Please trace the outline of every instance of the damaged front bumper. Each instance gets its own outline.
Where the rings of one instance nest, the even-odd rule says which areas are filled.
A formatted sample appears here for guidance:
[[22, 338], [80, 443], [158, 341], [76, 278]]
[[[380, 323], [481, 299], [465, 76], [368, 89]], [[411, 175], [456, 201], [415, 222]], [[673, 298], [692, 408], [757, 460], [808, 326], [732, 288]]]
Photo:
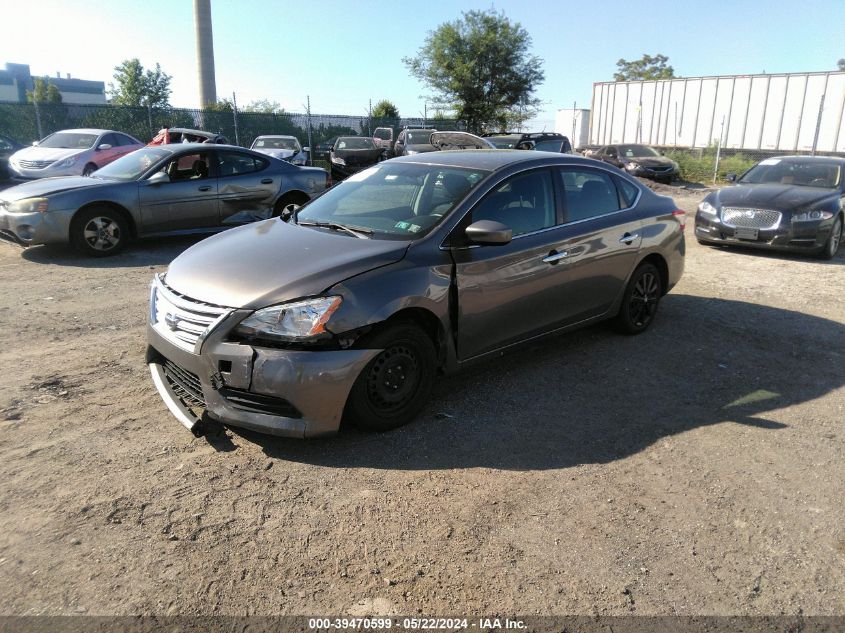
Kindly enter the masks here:
[[188, 351], [168, 338], [162, 328], [151, 322], [147, 328], [148, 341], [147, 360], [155, 386], [170, 412], [187, 428], [198, 435], [203, 414], [226, 425], [274, 435], [302, 438], [330, 435], [337, 432], [349, 393], [358, 375], [379, 350], [350, 350], [308, 351], [264, 348], [226, 340], [224, 335], [246, 315], [240, 311], [236, 311], [217, 322], [197, 345], [195, 351]]

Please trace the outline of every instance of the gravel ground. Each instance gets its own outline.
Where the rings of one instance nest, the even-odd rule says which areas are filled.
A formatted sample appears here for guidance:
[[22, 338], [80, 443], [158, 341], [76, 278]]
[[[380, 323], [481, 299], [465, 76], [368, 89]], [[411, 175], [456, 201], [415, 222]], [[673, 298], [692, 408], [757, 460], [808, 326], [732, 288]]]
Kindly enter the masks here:
[[[182, 239], [142, 242], [115, 259], [88, 261], [63, 248], [20, 249], [0, 243], [0, 315], [4, 337], [0, 410], [0, 614], [493, 614], [845, 614], [845, 466], [845, 248], [833, 262], [699, 246], [688, 227], [687, 274], [663, 303], [655, 326], [641, 337], [621, 337], [603, 326], [591, 327], [438, 382], [433, 400], [415, 423], [387, 435], [345, 430], [336, 438], [314, 441], [276, 439], [242, 432], [195, 440], [170, 416], [155, 392], [143, 362], [145, 314], [150, 276], [193, 242]], [[704, 192], [655, 186], [691, 212]]]

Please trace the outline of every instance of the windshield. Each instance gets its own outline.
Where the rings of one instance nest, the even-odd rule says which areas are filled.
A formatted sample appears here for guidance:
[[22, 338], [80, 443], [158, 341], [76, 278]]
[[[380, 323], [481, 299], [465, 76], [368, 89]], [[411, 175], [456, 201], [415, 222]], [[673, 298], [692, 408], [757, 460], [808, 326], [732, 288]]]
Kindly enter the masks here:
[[659, 157], [660, 155], [657, 151], [650, 147], [643, 145], [620, 145], [618, 148], [620, 156], [628, 158], [641, 157]]
[[353, 149], [372, 149], [376, 146], [371, 138], [344, 137], [339, 139], [335, 144], [334, 150]]
[[93, 147], [99, 135], [93, 134], [62, 132], [57, 132], [47, 137], [38, 144], [38, 147], [70, 149], [88, 149]]
[[124, 181], [136, 180], [153, 165], [164, 158], [172, 155], [171, 152], [155, 147], [146, 147], [130, 153], [112, 162], [95, 172], [95, 177]]
[[514, 149], [521, 138], [521, 136], [502, 136], [498, 137], [487, 137], [487, 140], [491, 142], [497, 149]]
[[406, 141], [407, 144], [429, 144], [429, 140], [433, 130], [419, 130], [410, 132], [412, 131], [407, 132]]
[[739, 182], [750, 184], [770, 183], [827, 188], [837, 188], [841, 182], [842, 174], [841, 164], [835, 161], [813, 160], [795, 160], [772, 158], [760, 162], [743, 175]]
[[257, 138], [251, 148], [279, 149], [299, 151], [299, 144], [297, 140], [293, 138]]
[[305, 206], [296, 216], [296, 222], [329, 222], [372, 231], [374, 239], [395, 239], [400, 240], [417, 239], [431, 231], [471, 189], [487, 175], [487, 171], [416, 164], [386, 162], [357, 173]]

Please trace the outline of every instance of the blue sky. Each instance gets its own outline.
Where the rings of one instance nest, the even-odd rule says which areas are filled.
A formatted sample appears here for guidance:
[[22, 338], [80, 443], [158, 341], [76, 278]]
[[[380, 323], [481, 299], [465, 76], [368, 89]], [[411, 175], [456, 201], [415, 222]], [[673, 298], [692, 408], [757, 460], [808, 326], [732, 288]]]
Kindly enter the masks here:
[[[618, 58], [635, 59], [646, 53], [668, 55], [677, 75], [690, 76], [833, 70], [845, 53], [845, 0], [723, 2], [608, 0], [593, 3], [550, 0], [447, 1], [319, 0], [211, 0], [218, 95], [229, 97], [236, 92], [239, 105], [262, 98], [277, 101], [289, 111], [302, 111], [308, 94], [315, 114], [362, 114], [367, 110], [368, 100], [391, 99], [403, 116], [422, 116], [427, 89], [409, 75], [401, 59], [415, 54], [429, 31], [471, 9], [496, 8], [527, 29], [533, 38], [533, 52], [544, 60], [546, 78], [536, 95], [544, 103], [534, 125], [551, 129], [557, 108], [589, 106], [593, 82], [611, 80]], [[0, 66], [7, 62], [28, 63], [34, 75], [69, 73], [75, 77], [110, 81], [115, 66], [125, 58], [138, 57], [147, 68], [159, 62], [172, 79], [172, 104], [192, 108], [198, 104], [192, 0], [0, 0], [0, 14], [6, 27], [0, 42]]]

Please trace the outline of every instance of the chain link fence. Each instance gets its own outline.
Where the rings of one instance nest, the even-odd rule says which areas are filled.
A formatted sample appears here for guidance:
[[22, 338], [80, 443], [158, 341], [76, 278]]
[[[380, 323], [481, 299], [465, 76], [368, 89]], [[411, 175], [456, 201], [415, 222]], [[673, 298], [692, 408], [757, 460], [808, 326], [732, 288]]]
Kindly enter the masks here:
[[8, 103], [0, 103], [0, 133], [24, 144], [29, 144], [59, 130], [73, 128], [92, 128], [109, 129], [127, 133], [146, 143], [163, 127], [185, 127], [223, 134], [234, 144], [249, 147], [256, 136], [271, 134], [296, 136], [303, 145], [317, 145], [335, 136], [346, 135], [358, 135], [371, 136], [376, 127], [392, 127], [395, 133], [404, 126], [429, 125], [437, 129], [450, 131], [465, 129], [461, 122], [450, 119], [397, 118], [383, 119], [368, 116], [289, 113], [272, 113], [250, 112], [230, 108], [210, 109], [158, 108], [105, 105]]

